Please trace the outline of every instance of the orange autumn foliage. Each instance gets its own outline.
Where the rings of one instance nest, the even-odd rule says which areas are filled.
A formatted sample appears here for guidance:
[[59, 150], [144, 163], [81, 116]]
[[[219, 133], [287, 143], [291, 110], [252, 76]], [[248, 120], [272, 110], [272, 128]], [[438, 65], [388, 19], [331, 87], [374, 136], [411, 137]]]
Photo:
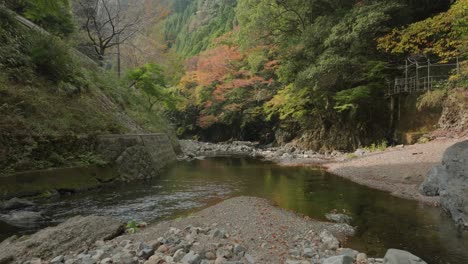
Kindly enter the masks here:
[[228, 74], [235, 70], [235, 66], [233, 64], [242, 60], [243, 56], [239, 51], [237, 47], [230, 47], [226, 45], [222, 45], [210, 50], [206, 51], [202, 53], [199, 57], [197, 68], [198, 83], [204, 86], [208, 86], [216, 82], [220, 82], [224, 80]]

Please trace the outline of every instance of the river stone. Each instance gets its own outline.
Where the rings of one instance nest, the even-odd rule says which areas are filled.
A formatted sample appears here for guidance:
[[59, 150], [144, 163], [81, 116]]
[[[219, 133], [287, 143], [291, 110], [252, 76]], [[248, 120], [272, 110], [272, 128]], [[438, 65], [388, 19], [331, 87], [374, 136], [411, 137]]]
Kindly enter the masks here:
[[10, 213], [6, 214], [0, 214], [0, 220], [10, 225], [20, 227], [26, 227], [35, 226], [44, 219], [44, 218], [41, 212], [21, 211], [11, 211]]
[[420, 193], [427, 196], [436, 196], [440, 194], [440, 190], [445, 190], [447, 187], [447, 183], [448, 175], [445, 166], [439, 165], [437, 165], [430, 170], [427, 177], [426, 178], [419, 188]]
[[356, 257], [356, 263], [361, 264], [366, 264], [368, 261], [367, 255], [364, 253], [359, 253]]
[[328, 220], [339, 223], [350, 223], [352, 219], [353, 218], [344, 214], [330, 213], [328, 214], [325, 215], [325, 216]]
[[183, 249], [179, 249], [174, 253], [173, 258], [173, 260], [176, 262], [180, 262], [184, 257], [186, 255]]
[[338, 250], [338, 252], [340, 255], [344, 255], [352, 257], [354, 259], [356, 258], [359, 253], [358, 251], [348, 248], [342, 248]]
[[112, 218], [97, 216], [76, 216], [55, 227], [51, 227], [41, 230], [34, 234], [28, 237], [19, 239], [8, 239], [0, 243], [0, 263], [4, 263], [17, 262], [21, 263], [32, 257], [39, 257], [44, 259], [48, 259], [60, 255], [64, 255], [70, 251], [79, 252], [79, 251], [93, 246], [97, 240], [109, 240], [123, 233], [124, 229], [121, 222]]
[[333, 256], [328, 258], [324, 260], [323, 264], [353, 264], [353, 258], [350, 257], [345, 255], [340, 255], [338, 256]]
[[324, 230], [320, 233], [319, 237], [323, 244], [323, 247], [326, 249], [335, 250], [339, 248], [339, 242], [328, 230]]
[[420, 258], [406, 251], [395, 249], [389, 249], [385, 254], [383, 263], [386, 264], [428, 264]]
[[64, 261], [64, 257], [65, 256], [62, 255], [58, 256], [54, 258], [49, 262], [52, 264], [56, 264], [65, 262]]
[[183, 257], [181, 261], [181, 263], [186, 264], [199, 264], [201, 260], [200, 256], [193, 251], [191, 251]]
[[27, 200], [14, 197], [14, 198], [11, 199], [0, 204], [0, 210], [10, 210], [21, 209], [27, 207], [34, 206], [34, 203], [30, 201]]

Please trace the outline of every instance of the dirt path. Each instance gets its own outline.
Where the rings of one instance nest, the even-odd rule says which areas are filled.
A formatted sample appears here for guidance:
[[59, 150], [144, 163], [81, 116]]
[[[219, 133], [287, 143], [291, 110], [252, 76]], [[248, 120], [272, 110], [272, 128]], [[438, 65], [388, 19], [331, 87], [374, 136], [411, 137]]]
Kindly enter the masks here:
[[330, 172], [351, 180], [357, 183], [381, 190], [390, 192], [393, 195], [400, 197], [419, 201], [433, 205], [438, 205], [439, 201], [437, 197], [429, 197], [421, 195], [418, 190], [419, 185], [423, 182], [429, 170], [434, 166], [441, 162], [444, 151], [449, 147], [457, 142], [468, 139], [468, 137], [453, 139], [439, 139], [423, 144], [418, 144], [401, 147], [396, 147], [388, 148], [387, 151], [371, 153], [362, 157], [342, 162], [334, 162], [323, 165]]

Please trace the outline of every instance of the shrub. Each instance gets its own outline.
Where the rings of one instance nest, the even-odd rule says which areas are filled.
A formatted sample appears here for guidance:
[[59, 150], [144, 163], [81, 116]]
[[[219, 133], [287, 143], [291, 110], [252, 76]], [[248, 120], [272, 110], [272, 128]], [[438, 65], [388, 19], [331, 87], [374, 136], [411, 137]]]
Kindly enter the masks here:
[[60, 41], [54, 37], [38, 33], [36, 34], [31, 34], [28, 44], [27, 51], [30, 56], [36, 71], [50, 80], [57, 83], [61, 81], [69, 81], [72, 79], [72, 75], [74, 71], [72, 59], [71, 59], [68, 48]]
[[429, 91], [427, 92], [418, 97], [417, 101], [416, 106], [419, 111], [426, 109], [434, 109], [442, 107], [445, 98], [447, 94], [447, 90], [445, 89], [435, 89], [437, 90]]

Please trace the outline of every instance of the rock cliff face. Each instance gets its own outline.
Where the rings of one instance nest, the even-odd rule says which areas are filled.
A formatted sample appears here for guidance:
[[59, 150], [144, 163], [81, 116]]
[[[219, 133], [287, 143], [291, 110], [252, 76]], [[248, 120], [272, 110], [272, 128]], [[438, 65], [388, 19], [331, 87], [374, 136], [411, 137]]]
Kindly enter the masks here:
[[468, 140], [460, 142], [447, 149], [443, 157], [442, 164], [435, 167], [430, 171], [428, 176], [420, 187], [420, 192], [425, 195], [432, 196], [440, 195], [441, 199], [441, 203], [444, 209], [449, 212], [455, 222], [459, 225], [465, 228], [468, 228]]

